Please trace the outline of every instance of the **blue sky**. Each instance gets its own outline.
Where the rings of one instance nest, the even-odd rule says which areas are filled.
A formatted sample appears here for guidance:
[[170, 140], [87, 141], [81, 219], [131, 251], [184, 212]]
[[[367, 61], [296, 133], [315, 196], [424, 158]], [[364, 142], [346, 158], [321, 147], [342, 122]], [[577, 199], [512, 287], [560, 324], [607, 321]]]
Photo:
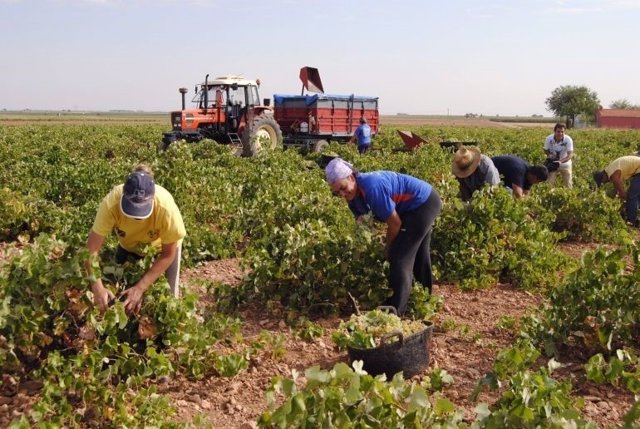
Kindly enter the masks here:
[[213, 77], [232, 73], [262, 79], [261, 96], [300, 93], [299, 68], [306, 65], [319, 68], [326, 93], [379, 96], [381, 113], [518, 115], [547, 114], [545, 99], [560, 85], [585, 85], [597, 92], [603, 106], [623, 98], [640, 105], [640, 0], [372, 0], [366, 1], [332, 0], [0, 0], [0, 110], [42, 109], [171, 111], [180, 107], [179, 87], [184, 86], [190, 89], [208, 73]]

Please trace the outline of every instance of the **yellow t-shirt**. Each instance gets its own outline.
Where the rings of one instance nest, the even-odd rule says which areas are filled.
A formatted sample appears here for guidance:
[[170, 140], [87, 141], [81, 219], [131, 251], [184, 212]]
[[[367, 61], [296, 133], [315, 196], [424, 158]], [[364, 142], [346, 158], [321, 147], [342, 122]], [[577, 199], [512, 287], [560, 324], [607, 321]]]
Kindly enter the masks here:
[[612, 161], [604, 170], [609, 178], [618, 170], [621, 170], [621, 175], [622, 183], [628, 179], [632, 176], [636, 174], [640, 173], [640, 157], [636, 156], [623, 156]]
[[150, 244], [159, 249], [162, 244], [179, 243], [185, 236], [186, 232], [181, 214], [171, 194], [161, 186], [155, 184], [154, 206], [153, 211], [148, 218], [140, 220], [127, 217], [122, 212], [120, 205], [124, 185], [123, 184], [114, 187], [108, 195], [101, 202], [92, 228], [93, 232], [104, 237], [114, 231], [118, 238], [120, 245], [127, 250], [142, 255], [142, 250], [146, 245]]

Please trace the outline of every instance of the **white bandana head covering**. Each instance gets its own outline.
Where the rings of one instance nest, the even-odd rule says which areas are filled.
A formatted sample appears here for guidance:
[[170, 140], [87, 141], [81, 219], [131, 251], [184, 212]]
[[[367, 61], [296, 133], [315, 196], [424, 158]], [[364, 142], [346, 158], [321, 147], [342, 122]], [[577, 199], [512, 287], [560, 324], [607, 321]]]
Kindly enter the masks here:
[[340, 158], [335, 158], [327, 164], [325, 169], [326, 179], [330, 185], [336, 182], [336, 181], [344, 179], [350, 176], [353, 172], [352, 164], [349, 163]]

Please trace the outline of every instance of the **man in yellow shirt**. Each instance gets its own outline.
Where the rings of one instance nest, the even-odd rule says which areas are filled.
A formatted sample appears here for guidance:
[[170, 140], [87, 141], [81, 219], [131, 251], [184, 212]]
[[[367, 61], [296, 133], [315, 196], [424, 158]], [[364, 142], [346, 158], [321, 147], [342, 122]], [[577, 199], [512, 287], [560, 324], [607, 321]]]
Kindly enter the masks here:
[[[150, 168], [141, 164], [129, 175], [125, 183], [114, 187], [101, 203], [87, 241], [87, 248], [92, 256], [96, 256], [101, 248], [107, 235], [114, 231], [118, 238], [119, 244], [116, 254], [116, 262], [121, 264], [128, 260], [135, 260], [143, 258], [143, 248], [149, 244], [161, 250], [160, 254], [146, 273], [134, 286], [121, 293], [126, 311], [130, 313], [136, 313], [142, 305], [142, 297], [150, 285], [154, 283], [161, 274], [165, 273], [173, 294], [176, 298], [180, 295], [178, 289], [182, 240], [186, 232], [181, 214], [170, 193], [165, 189], [155, 183]], [[94, 297], [94, 302], [103, 312], [108, 306], [109, 300], [114, 298], [113, 294], [103, 286], [102, 280], [98, 278], [91, 286]]]
[[[625, 202], [626, 220], [635, 226], [639, 226], [637, 211], [640, 198], [640, 157], [636, 156], [623, 156], [610, 163], [604, 170], [595, 172], [593, 176], [597, 186], [601, 186], [604, 183], [611, 182], [615, 189], [618, 197]], [[624, 184], [628, 179], [629, 185], [625, 193]]]

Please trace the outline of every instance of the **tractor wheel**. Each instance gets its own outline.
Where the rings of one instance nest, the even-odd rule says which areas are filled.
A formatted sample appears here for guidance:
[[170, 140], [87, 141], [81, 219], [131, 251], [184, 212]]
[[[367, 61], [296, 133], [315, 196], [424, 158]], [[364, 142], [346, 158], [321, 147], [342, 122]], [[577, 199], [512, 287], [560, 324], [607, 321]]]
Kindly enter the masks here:
[[329, 146], [329, 142], [328, 141], [323, 139], [323, 140], [316, 140], [313, 146], [313, 152], [316, 153], [322, 152], [325, 149]]
[[246, 127], [242, 137], [243, 152], [243, 156], [248, 157], [256, 155], [259, 152], [265, 150], [273, 150], [282, 147], [282, 133], [278, 124], [275, 120], [272, 115], [264, 114], [255, 117], [250, 125]]

